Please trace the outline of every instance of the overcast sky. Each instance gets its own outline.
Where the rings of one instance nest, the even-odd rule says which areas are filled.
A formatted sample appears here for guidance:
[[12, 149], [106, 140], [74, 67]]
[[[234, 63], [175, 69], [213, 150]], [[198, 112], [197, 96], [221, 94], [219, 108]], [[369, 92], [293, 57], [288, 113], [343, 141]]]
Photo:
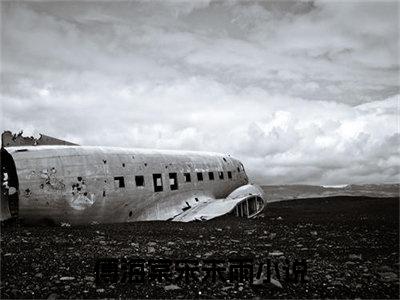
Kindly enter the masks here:
[[149, 148], [201, 150], [228, 153], [240, 159], [253, 181], [264, 184], [290, 184], [295, 183], [330, 184], [399, 182], [399, 6], [398, 2], [373, 1], [357, 2], [324, 1], [304, 2], [171, 1], [99, 2], [88, 1], [46, 2], [1, 1], [1, 130], [24, 131], [27, 135], [43, 133], [85, 145], [98, 145]]

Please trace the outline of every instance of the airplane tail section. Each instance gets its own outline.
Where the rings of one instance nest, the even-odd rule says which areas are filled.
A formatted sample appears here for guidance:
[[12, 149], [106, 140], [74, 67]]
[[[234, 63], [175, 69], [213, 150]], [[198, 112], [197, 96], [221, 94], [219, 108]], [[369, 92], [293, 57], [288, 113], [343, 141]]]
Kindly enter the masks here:
[[19, 185], [18, 178], [14, 161], [11, 155], [3, 148], [1, 148], [0, 164], [1, 168], [1, 205], [0, 220], [3, 221], [9, 219], [18, 215], [18, 191]]

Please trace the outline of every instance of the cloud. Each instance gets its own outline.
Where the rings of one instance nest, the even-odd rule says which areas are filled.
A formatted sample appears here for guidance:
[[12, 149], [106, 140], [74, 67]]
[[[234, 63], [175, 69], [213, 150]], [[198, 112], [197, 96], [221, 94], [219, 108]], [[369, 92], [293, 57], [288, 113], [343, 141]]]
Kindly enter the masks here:
[[255, 181], [266, 184], [291, 183], [310, 183], [331, 184], [399, 181], [398, 131], [399, 89], [398, 80], [399, 72], [398, 3], [301, 1], [256, 2], [218, 1], [172, 2], [136, 1], [132, 2], [2, 2], [1, 57], [1, 128], [30, 133], [41, 132], [87, 145], [99, 145], [202, 150], [230, 153], [243, 161], [248, 172]]

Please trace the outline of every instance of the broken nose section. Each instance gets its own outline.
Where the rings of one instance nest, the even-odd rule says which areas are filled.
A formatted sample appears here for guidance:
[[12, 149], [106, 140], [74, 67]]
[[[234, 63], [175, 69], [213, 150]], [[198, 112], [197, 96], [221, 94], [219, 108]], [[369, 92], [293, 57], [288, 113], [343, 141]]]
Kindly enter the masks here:
[[244, 217], [251, 218], [253, 217], [263, 210], [264, 206], [264, 202], [262, 198], [257, 196], [251, 196], [247, 197], [235, 206], [234, 212], [236, 216], [240, 217]]
[[240, 199], [240, 202], [238, 202], [233, 210], [236, 216], [240, 217], [244, 217], [251, 218], [261, 212], [264, 208], [265, 203], [264, 199], [265, 199], [263, 190], [257, 185], [248, 184], [238, 188], [231, 193], [227, 198], [233, 200]]

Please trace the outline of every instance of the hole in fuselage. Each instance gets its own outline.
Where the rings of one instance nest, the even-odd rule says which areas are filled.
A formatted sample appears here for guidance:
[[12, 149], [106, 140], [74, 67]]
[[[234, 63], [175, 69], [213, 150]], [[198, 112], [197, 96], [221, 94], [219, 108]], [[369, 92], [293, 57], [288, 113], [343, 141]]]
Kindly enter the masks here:
[[190, 204], [186, 201], [186, 205], [188, 206], [182, 208], [182, 211], [185, 211], [191, 208]]

